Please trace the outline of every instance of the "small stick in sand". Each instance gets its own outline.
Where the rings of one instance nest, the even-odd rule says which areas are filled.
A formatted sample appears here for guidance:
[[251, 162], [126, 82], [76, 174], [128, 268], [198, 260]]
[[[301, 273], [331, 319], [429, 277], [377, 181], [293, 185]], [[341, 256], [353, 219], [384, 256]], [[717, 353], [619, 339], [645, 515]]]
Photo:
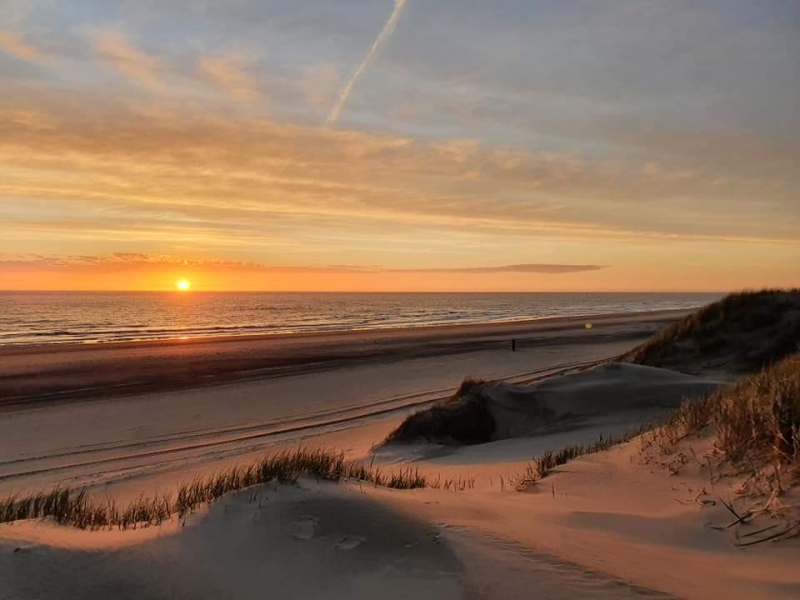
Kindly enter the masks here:
[[726, 529], [729, 529], [734, 526], [738, 524], [743, 523], [753, 515], [752, 511], [748, 511], [744, 514], [740, 516], [733, 508], [731, 504], [726, 503], [721, 497], [720, 502], [736, 517], [735, 521], [726, 526]]
[[764, 528], [745, 534], [738, 536], [740, 538], [745, 538], [754, 536], [764, 532], [769, 531], [779, 526], [777, 523], [765, 528]]
[[[738, 547], [746, 547], [781, 538], [787, 539], [795, 536], [800, 533], [800, 520], [788, 526], [782, 531], [760, 539], [739, 544]], [[798, 530], [791, 535], [786, 535], [796, 529]]]

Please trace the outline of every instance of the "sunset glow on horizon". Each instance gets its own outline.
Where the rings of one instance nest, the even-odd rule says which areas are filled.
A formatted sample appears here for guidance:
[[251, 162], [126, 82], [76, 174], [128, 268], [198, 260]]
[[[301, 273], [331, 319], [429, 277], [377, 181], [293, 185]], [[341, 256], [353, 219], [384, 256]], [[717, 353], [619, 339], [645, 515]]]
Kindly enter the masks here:
[[800, 284], [800, 170], [800, 88], [800, 7], [795, 3], [731, 3], [591, 2], [358, 2], [240, 2], [234, 7], [169, 0], [155, 7], [113, 2], [87, 9], [70, 0], [56, 4], [12, 0], [0, 16], [0, 290], [551, 291], [716, 291]]

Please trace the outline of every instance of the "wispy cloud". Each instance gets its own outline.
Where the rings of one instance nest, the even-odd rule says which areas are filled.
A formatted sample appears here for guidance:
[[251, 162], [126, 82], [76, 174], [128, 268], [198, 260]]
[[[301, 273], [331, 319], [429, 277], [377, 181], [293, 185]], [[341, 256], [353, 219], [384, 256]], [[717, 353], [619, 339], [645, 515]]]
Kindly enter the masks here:
[[395, 0], [395, 6], [388, 20], [380, 33], [373, 43], [366, 56], [342, 89], [336, 102], [331, 109], [325, 121], [325, 126], [328, 127], [335, 124], [355, 85], [361, 77], [370, 63], [382, 47], [392, 35], [399, 19], [406, 0]]
[[0, 50], [32, 63], [43, 65], [50, 62], [50, 57], [32, 44], [25, 42], [18, 34], [0, 30]]
[[94, 49], [100, 59], [115, 69], [127, 78], [134, 82], [147, 87], [154, 88], [160, 86], [159, 73], [160, 63], [158, 59], [145, 53], [134, 46], [125, 33], [118, 29], [106, 28], [98, 32], [94, 40]]
[[596, 271], [606, 267], [600, 265], [558, 264], [545, 264], [535, 263], [508, 265], [472, 267], [457, 266], [450, 268], [426, 268], [404, 269], [375, 266], [345, 265], [273, 265], [254, 262], [231, 260], [182, 258], [167, 254], [129, 253], [112, 253], [101, 255], [51, 255], [16, 253], [0, 253], [0, 268], [35, 269], [76, 269], [113, 268], [122, 269], [144, 267], [177, 267], [195, 270], [253, 270], [278, 273], [282, 272], [303, 273], [352, 273], [370, 274], [393, 273], [470, 274], [474, 275], [504, 273], [560, 274]]
[[250, 102], [256, 100], [260, 95], [255, 82], [250, 71], [248, 61], [240, 57], [227, 57], [223, 58], [204, 58], [197, 61], [197, 66], [202, 75], [223, 91], [242, 101]]
[[606, 268], [604, 265], [581, 264], [552, 264], [530, 263], [528, 264], [522, 264], [495, 266], [477, 267], [457, 267], [446, 269], [420, 269], [417, 271], [432, 273], [452, 273], [475, 274], [504, 273], [521, 273], [554, 274], [575, 273], [593, 271], [597, 271]]
[[[124, 111], [101, 117], [32, 109], [0, 121], [0, 196], [29, 199], [0, 206], [1, 217], [26, 229], [47, 227], [54, 235], [128, 237], [150, 231], [153, 239], [161, 239], [170, 230], [174, 241], [190, 230], [209, 244], [224, 243], [262, 248], [267, 239], [304, 240], [303, 246], [316, 248], [320, 236], [351, 247], [364, 236], [379, 238], [378, 231], [404, 231], [407, 244], [427, 230], [426, 245], [441, 240], [464, 247], [454, 236], [469, 232], [498, 236], [528, 236], [526, 244], [545, 245], [545, 236], [638, 239], [786, 242], [797, 236], [797, 210], [790, 188], [746, 186], [731, 172], [722, 184], [717, 173], [697, 169], [691, 174], [645, 163], [612, 169], [574, 156], [488, 146], [468, 141], [437, 141], [295, 126], [257, 119], [219, 119], [165, 110], [155, 115]], [[61, 216], [52, 212], [69, 200], [85, 208]], [[44, 219], [32, 213], [34, 198], [52, 218]], [[80, 216], [79, 228], [72, 228], [70, 218]], [[349, 240], [341, 240], [342, 227], [352, 234]], [[714, 206], [726, 208], [707, 219]], [[508, 256], [509, 262], [524, 260], [523, 256]], [[761, 195], [759, 206], [751, 198]]]

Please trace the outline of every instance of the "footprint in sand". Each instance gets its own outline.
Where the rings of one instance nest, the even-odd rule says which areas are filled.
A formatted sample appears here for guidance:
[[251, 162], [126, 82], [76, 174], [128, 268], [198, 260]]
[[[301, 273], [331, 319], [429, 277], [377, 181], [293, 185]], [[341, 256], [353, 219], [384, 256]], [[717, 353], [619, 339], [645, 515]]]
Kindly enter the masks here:
[[348, 551], [354, 549], [366, 541], [366, 539], [362, 537], [356, 536], [345, 536], [336, 543], [336, 549]]
[[316, 517], [310, 516], [304, 516], [297, 520], [292, 525], [292, 534], [295, 539], [304, 540], [312, 539], [316, 534], [319, 521]]

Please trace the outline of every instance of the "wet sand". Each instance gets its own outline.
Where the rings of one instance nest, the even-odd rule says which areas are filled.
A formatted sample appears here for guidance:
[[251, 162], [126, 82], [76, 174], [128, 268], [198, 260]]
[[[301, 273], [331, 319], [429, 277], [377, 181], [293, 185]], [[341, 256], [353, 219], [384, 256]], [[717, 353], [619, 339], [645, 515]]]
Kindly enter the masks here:
[[[236, 381], [286, 376], [372, 363], [387, 363], [399, 360], [509, 349], [513, 338], [519, 350], [571, 344], [590, 345], [629, 340], [631, 346], [689, 311], [677, 310], [627, 315], [611, 315], [576, 318], [559, 318], [518, 322], [287, 335], [205, 338], [98, 344], [71, 344], [0, 348], [0, 409], [72, 399], [84, 400], [150, 391], [192, 388]], [[588, 320], [594, 325], [590, 330], [584, 327]]]

